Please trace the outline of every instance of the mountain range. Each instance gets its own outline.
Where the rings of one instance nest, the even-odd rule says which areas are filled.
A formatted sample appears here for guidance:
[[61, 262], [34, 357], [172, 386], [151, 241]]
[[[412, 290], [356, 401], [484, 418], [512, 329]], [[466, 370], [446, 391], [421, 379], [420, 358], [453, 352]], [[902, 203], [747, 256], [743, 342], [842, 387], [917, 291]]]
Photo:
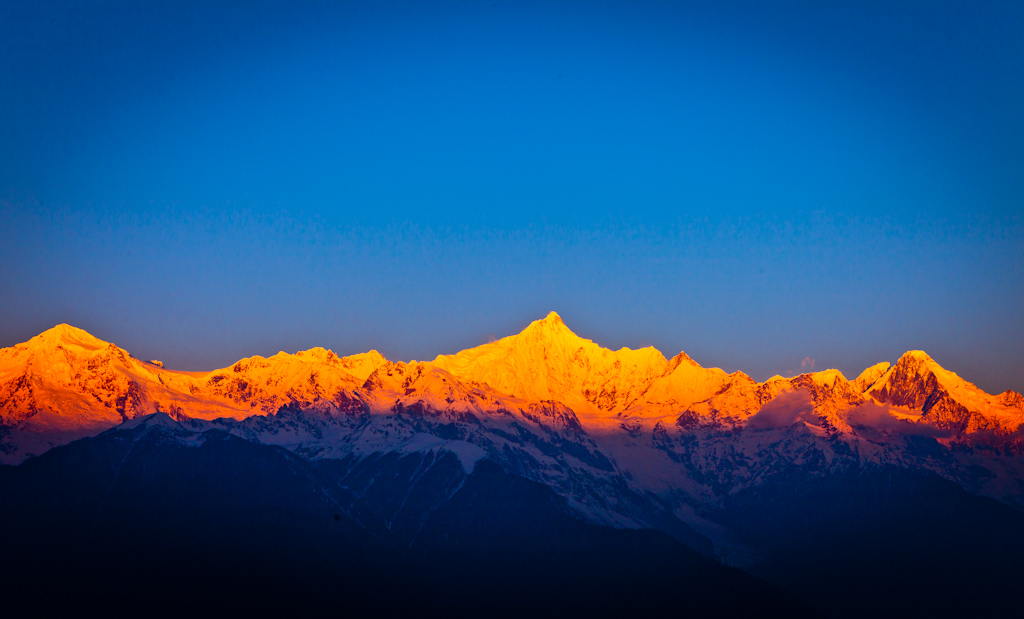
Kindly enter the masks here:
[[[206, 540], [174, 566], [216, 562], [206, 526], [194, 515], [227, 496], [236, 496], [214, 521], [250, 502], [280, 521], [275, 531], [313, 527], [319, 537], [280, 540], [287, 561], [334, 567], [330, 556], [351, 556], [357, 565], [386, 569], [369, 557], [400, 555], [403, 575], [431, 557], [446, 556], [451, 571], [485, 563], [512, 583], [554, 555], [574, 572], [596, 564], [592, 555], [632, 557], [576, 583], [577, 589], [608, 581], [647, 589], [677, 569], [690, 574], [690, 588], [759, 590], [750, 600], [770, 600], [788, 614], [858, 614], [884, 603], [891, 610], [979, 608], [975, 595], [949, 599], [950, 587], [993, 587], [1022, 575], [1018, 551], [1024, 549], [1024, 459], [1021, 455], [1024, 397], [1013, 391], [990, 395], [918, 350], [868, 368], [852, 381], [835, 369], [758, 382], [743, 373], [703, 367], [683, 352], [669, 359], [654, 348], [609, 350], [574, 334], [554, 312], [515, 335], [427, 362], [393, 362], [374, 351], [343, 357], [322, 348], [241, 359], [230, 367], [204, 372], [179, 371], [134, 358], [127, 351], [68, 325], [59, 325], [22, 344], [0, 350], [0, 479], [6, 529], [78, 532], [48, 536], [52, 554], [78, 547], [78, 562], [94, 556], [96, 539], [105, 540], [104, 554], [137, 564], [137, 549], [124, 545], [125, 530], [149, 540], [154, 526], [168, 532], [166, 557], [198, 538]], [[258, 518], [231, 548], [271, 538]], [[555, 587], [544, 590], [549, 609], [576, 598]], [[44, 557], [37, 539], [20, 549], [27, 562]], [[289, 515], [283, 504], [309, 514], [332, 512], [333, 521]], [[471, 571], [461, 575], [479, 591], [493, 591]], [[981, 596], [991, 603], [1008, 601], [1009, 583], [1000, 595]], [[266, 484], [249, 492], [238, 490], [262, 475]], [[663, 587], [649, 603], [672, 604]], [[836, 586], [852, 598], [835, 607]], [[368, 574], [346, 563], [345, 578]], [[480, 529], [481, 517], [504, 525]], [[513, 555], [526, 567], [508, 572]], [[615, 599], [628, 608], [637, 604], [628, 596]], [[85, 534], [69, 521], [90, 522]], [[417, 589], [437, 592], [439, 583]]]

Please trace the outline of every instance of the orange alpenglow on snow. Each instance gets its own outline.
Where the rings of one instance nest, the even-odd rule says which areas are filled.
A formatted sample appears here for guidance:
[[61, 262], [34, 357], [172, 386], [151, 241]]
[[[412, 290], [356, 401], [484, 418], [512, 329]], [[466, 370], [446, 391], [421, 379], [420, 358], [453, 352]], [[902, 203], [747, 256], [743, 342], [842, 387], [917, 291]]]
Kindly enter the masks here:
[[241, 359], [230, 367], [204, 372], [173, 371], [157, 361], [140, 361], [121, 348], [63, 323], [21, 344], [0, 350], [0, 428], [19, 431], [28, 447], [3, 456], [8, 463], [147, 414], [162, 412], [179, 419], [243, 418], [273, 414], [285, 406], [337, 415], [386, 415], [417, 408], [447, 413], [485, 415], [559, 405], [585, 429], [616, 432], [656, 426], [739, 428], [753, 415], [781, 395], [799, 391], [810, 409], [807, 424], [819, 433], [851, 431], [851, 411], [868, 402], [883, 407], [895, 419], [927, 425], [954, 437], [983, 430], [1010, 433], [1024, 423], [1024, 398], [1012, 391], [992, 396], [939, 365], [922, 351], [907, 352], [894, 366], [885, 361], [867, 369], [854, 381], [848, 381], [839, 370], [824, 370], [790, 378], [774, 377], [760, 384], [742, 373], [702, 367], [683, 352], [670, 359], [654, 348], [609, 350], [573, 333], [554, 311], [515, 335], [427, 362], [390, 362], [375, 351], [344, 357], [322, 348]]

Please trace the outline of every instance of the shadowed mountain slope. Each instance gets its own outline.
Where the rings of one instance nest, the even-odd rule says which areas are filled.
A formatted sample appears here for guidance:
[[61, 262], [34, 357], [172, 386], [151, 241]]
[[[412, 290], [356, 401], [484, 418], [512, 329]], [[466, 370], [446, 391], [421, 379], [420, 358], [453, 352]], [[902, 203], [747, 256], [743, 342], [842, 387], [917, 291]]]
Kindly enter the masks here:
[[[192, 610], [368, 613], [439, 612], [454, 616], [559, 615], [566, 612], [669, 612], [683, 595], [695, 610], [737, 616], [758, 610], [810, 617], [809, 607], [780, 589], [700, 555], [662, 533], [613, 529], [584, 523], [547, 487], [508, 474], [492, 463], [483, 463], [468, 475], [452, 454], [431, 462], [433, 480], [414, 475], [424, 461], [397, 462], [310, 463], [282, 449], [250, 442], [215, 429], [193, 434], [172, 424], [140, 424], [56, 449], [21, 466], [0, 468], [0, 495], [5, 497], [0, 524], [9, 533], [2, 570], [7, 609], [41, 613], [92, 610], [125, 615], [157, 603], [161, 612]], [[410, 489], [410, 475], [425, 485], [418, 508], [394, 511], [385, 505], [392, 491], [370, 500], [356, 478], [379, 479], [382, 471], [403, 489]], [[735, 589], [753, 592], [750, 598], [729, 598]]]

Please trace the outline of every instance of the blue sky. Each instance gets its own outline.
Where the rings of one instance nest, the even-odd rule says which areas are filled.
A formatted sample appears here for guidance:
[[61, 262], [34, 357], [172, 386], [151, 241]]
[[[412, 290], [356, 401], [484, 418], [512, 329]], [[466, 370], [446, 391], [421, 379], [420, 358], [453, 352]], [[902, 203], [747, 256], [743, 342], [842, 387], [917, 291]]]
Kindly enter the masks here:
[[1024, 9], [1017, 3], [866, 2], [584, 3], [44, 3], [0, 8], [0, 247], [0, 345], [11, 345], [59, 322], [72, 322], [141, 356], [187, 370], [224, 366], [243, 356], [324, 345], [344, 354], [376, 347], [392, 359], [430, 358], [512, 333], [553, 308], [580, 334], [609, 347], [655, 345], [669, 356], [683, 349], [703, 364], [743, 370], [758, 379], [800, 371], [803, 358], [854, 375], [869, 364], [918, 348], [989, 391], [1024, 390], [1024, 87]]

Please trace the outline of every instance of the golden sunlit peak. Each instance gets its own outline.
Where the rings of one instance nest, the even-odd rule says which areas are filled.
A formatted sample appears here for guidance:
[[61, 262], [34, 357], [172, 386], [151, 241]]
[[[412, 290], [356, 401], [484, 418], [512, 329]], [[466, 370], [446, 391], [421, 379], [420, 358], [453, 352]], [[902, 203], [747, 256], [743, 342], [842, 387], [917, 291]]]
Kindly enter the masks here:
[[854, 381], [855, 386], [862, 392], [865, 391], [873, 385], [890, 369], [891, 365], [888, 361], [883, 361], [865, 369]]
[[554, 328], [562, 328], [567, 329], [567, 327], [558, 313], [554, 311], [550, 311], [543, 319], [532, 321], [531, 326]]
[[321, 347], [315, 347], [304, 351], [299, 351], [295, 354], [300, 357], [312, 358], [324, 362], [328, 362], [338, 359], [337, 355], [332, 350]]
[[39, 334], [40, 336], [59, 337], [83, 337], [93, 338], [93, 336], [84, 330], [65, 323], [61, 323]]
[[912, 350], [905, 353], [900, 360], [907, 359], [911, 359], [921, 361], [933, 361], [931, 357], [923, 350]]
[[41, 333], [32, 340], [36, 341], [78, 345], [89, 348], [94, 348], [106, 346], [107, 342], [99, 339], [84, 330], [65, 323], [61, 323]]
[[564, 322], [558, 313], [554, 311], [550, 311], [547, 315], [543, 320], [544, 322], [555, 323], [560, 323], [564, 324]]
[[670, 370], [674, 369], [683, 363], [687, 364], [694, 367], [703, 369], [701, 365], [695, 361], [684, 352], [681, 351], [669, 361], [669, 368]]
[[572, 330], [567, 327], [561, 317], [556, 312], [551, 311], [542, 319], [534, 320], [523, 330], [522, 334], [536, 338], [549, 339], [553, 337], [578, 337]]

